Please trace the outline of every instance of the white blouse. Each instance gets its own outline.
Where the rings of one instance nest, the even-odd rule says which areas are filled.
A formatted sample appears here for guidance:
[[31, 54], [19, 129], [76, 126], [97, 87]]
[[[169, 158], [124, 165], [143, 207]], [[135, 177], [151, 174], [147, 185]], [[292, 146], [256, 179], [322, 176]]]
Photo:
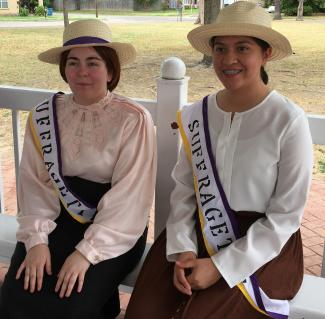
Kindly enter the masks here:
[[[93, 223], [89, 226], [81, 240], [76, 247], [92, 264], [121, 255], [133, 247], [145, 229], [153, 199], [156, 173], [156, 142], [153, 122], [149, 114], [143, 107], [128, 99], [113, 93], [109, 93], [98, 103], [87, 106], [78, 105], [74, 102], [72, 95], [62, 95], [57, 100], [57, 112], [61, 144], [62, 172], [64, 176], [76, 176], [96, 182], [103, 183], [111, 183], [111, 188], [101, 199], [97, 207], [98, 211]], [[24, 242], [27, 250], [40, 243], [48, 243], [48, 236], [56, 226], [55, 220], [60, 212], [60, 203], [41, 157], [34, 144], [29, 124], [27, 124], [19, 175], [18, 195], [19, 203], [17, 240]]]
[[[208, 105], [209, 126], [213, 150], [220, 179], [231, 208], [236, 211], [253, 211], [267, 214], [265, 218], [261, 218], [250, 227], [246, 235], [211, 257], [213, 262], [230, 287], [237, 285], [262, 266], [277, 256], [291, 235], [298, 230], [302, 217], [312, 176], [312, 142], [306, 117], [302, 109], [276, 91], [272, 91], [261, 103], [245, 112], [235, 113], [231, 122], [231, 113], [223, 111], [217, 104], [216, 94], [209, 96]], [[179, 253], [186, 251], [198, 252], [193, 216], [196, 210], [196, 201], [193, 184], [192, 169], [182, 146], [179, 158], [172, 175], [176, 185], [171, 197], [171, 210], [167, 225], [167, 258], [173, 262]]]

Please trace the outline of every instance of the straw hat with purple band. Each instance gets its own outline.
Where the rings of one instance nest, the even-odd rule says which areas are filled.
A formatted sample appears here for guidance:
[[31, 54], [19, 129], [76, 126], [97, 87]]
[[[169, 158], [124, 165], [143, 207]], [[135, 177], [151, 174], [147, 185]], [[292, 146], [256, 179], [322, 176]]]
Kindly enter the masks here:
[[109, 47], [115, 50], [119, 58], [121, 66], [133, 62], [136, 56], [136, 51], [132, 44], [127, 43], [113, 42], [111, 31], [106, 23], [95, 19], [91, 19], [87, 20], [82, 20], [71, 23], [65, 29], [63, 35], [63, 46], [50, 49], [38, 55], [38, 58], [44, 62], [54, 64], [59, 64], [61, 53], [76, 47], [102, 46]]
[[272, 29], [271, 25], [272, 19], [269, 13], [263, 8], [254, 3], [246, 1], [238, 1], [220, 11], [220, 12], [215, 23], [201, 26], [189, 32], [188, 39], [192, 46], [197, 50], [207, 55], [212, 55], [212, 50], [209, 41], [213, 36], [247, 36], [259, 38], [267, 42], [272, 48], [272, 54], [269, 60], [278, 60], [283, 58], [292, 54], [291, 46], [287, 38], [278, 32]]

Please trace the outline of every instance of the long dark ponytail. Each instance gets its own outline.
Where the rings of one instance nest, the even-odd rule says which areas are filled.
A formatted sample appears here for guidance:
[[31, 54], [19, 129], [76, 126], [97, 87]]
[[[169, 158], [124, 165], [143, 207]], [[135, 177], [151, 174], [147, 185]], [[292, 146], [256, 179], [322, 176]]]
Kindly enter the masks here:
[[[258, 38], [252, 37], [255, 42], [262, 48], [263, 52], [267, 50], [270, 46], [267, 42]], [[264, 66], [261, 66], [260, 73], [261, 78], [264, 84], [268, 84], [269, 78], [267, 72], [265, 70]]]

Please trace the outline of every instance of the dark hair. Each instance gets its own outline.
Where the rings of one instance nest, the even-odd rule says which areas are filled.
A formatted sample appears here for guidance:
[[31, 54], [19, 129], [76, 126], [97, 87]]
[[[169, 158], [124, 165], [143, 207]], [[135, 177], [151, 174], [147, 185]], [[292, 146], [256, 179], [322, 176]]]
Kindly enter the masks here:
[[[121, 68], [118, 56], [115, 50], [111, 48], [102, 46], [95, 46], [93, 47], [100, 56], [104, 61], [108, 72], [111, 72], [112, 78], [110, 82], [107, 82], [107, 89], [112, 92], [117, 86], [120, 79]], [[59, 68], [61, 76], [67, 84], [67, 79], [65, 73], [66, 64], [68, 56], [70, 50], [62, 52], [60, 59]]]
[[[256, 44], [260, 46], [263, 52], [265, 52], [270, 46], [267, 42], [261, 39], [255, 37], [251, 37], [256, 43]], [[260, 73], [261, 78], [264, 84], [267, 84], [268, 82], [268, 75], [264, 68], [264, 66], [261, 66]], [[209, 44], [213, 50], [214, 42], [216, 36], [212, 37], [211, 37], [209, 41]]]
[[[252, 38], [261, 48], [264, 53], [270, 46], [267, 42], [263, 40], [258, 38], [252, 37]], [[269, 79], [268, 76], [267, 72], [265, 71], [264, 66], [261, 66], [260, 73], [261, 78], [264, 84], [267, 84]]]

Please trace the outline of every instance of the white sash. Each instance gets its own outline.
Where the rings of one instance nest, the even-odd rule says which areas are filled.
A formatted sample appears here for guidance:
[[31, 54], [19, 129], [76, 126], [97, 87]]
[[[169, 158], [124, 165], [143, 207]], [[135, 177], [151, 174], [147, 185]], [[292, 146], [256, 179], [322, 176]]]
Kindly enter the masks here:
[[[202, 106], [197, 104], [190, 106], [177, 114], [178, 123], [187, 156], [192, 165], [195, 190], [201, 227], [206, 248], [210, 256], [215, 254], [235, 241], [239, 236], [237, 229], [237, 222], [230, 207], [219, 178], [211, 146], [211, 142], [208, 124], [208, 97], [204, 97]], [[255, 275], [253, 275], [237, 286], [242, 292], [253, 307], [264, 314], [277, 319], [284, 319], [288, 318], [289, 312], [289, 304], [287, 300], [278, 300], [270, 299], [259, 286]]]
[[55, 102], [56, 98], [60, 93], [54, 95], [51, 99], [43, 102], [33, 109], [30, 115], [29, 120], [30, 126], [33, 134], [34, 140], [44, 161], [44, 164], [48, 172], [54, 186], [63, 205], [70, 214], [78, 221], [82, 223], [91, 222], [96, 211], [96, 207], [88, 204], [72, 192], [66, 184], [62, 172], [61, 153], [60, 142], [56, 112], [56, 106]]

